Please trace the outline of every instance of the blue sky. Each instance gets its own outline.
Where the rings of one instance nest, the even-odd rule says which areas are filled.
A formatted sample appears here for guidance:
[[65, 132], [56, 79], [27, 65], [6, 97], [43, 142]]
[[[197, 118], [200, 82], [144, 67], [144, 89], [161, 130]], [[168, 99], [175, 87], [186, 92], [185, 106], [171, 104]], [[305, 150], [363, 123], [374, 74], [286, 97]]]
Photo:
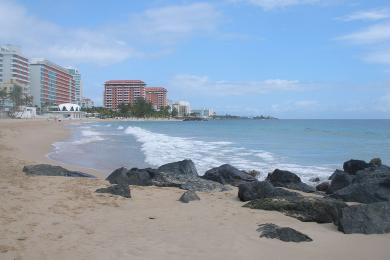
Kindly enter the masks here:
[[81, 72], [84, 86], [84, 96], [90, 97], [101, 105], [104, 81], [111, 79], [142, 79], [150, 86], [163, 86], [168, 89], [170, 100], [188, 100], [195, 107], [212, 107], [219, 113], [246, 115], [268, 114], [282, 118], [390, 118], [390, 3], [386, 1], [338, 0], [235, 0], [201, 1], [132, 0], [122, 1], [54, 1], [47, 0], [23, 1], [0, 0], [0, 42], [20, 45], [24, 53], [30, 57], [45, 57], [61, 65], [78, 67]]

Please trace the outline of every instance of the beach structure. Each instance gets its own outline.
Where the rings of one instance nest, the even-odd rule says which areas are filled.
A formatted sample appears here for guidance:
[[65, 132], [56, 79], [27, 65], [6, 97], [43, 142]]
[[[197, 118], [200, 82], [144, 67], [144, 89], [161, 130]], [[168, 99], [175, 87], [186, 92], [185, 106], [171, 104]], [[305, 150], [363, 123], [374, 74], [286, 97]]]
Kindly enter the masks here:
[[159, 110], [162, 107], [166, 107], [167, 105], [167, 91], [165, 88], [161, 87], [148, 87], [146, 88], [145, 89], [145, 97], [146, 101], [147, 101], [152, 104], [152, 105], [155, 110]]
[[78, 69], [71, 67], [67, 67], [68, 72], [73, 78], [75, 82], [75, 87], [74, 102], [79, 105], [81, 105], [82, 97], [82, 86], [81, 75]]
[[22, 119], [31, 119], [36, 118], [36, 107], [22, 106], [20, 109], [20, 111], [14, 113], [13, 115], [15, 118]]
[[76, 95], [76, 91], [75, 80], [68, 70], [45, 59], [33, 59], [30, 65], [31, 90], [33, 98], [33, 105], [40, 107], [46, 107], [66, 103], [75, 103]]
[[191, 112], [190, 103], [186, 101], [177, 101], [171, 105], [172, 107], [172, 111], [174, 108], [177, 112], [177, 116], [179, 117], [182, 117], [189, 116]]
[[64, 104], [60, 104], [54, 109], [47, 114], [48, 117], [53, 117], [59, 119], [77, 119], [84, 118], [86, 113], [81, 111], [81, 107], [77, 104], [71, 103], [62, 103]]

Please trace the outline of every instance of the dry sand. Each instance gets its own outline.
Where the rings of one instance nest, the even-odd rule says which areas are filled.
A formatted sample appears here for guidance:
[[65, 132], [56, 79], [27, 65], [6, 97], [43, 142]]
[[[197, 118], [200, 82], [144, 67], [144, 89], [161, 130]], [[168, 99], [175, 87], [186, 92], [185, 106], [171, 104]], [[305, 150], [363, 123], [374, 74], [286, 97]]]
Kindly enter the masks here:
[[[95, 193], [95, 188], [107, 186], [107, 182], [101, 179], [90, 179], [55, 177], [34, 177], [26, 176], [21, 172], [24, 165], [34, 163], [45, 163], [60, 164], [45, 158], [53, 142], [67, 137], [69, 133], [61, 123], [42, 121], [0, 120], [0, 259], [179, 259], [351, 259], [390, 260], [390, 234], [382, 235], [346, 235], [337, 231], [333, 224], [304, 223], [276, 212], [271, 212], [242, 208], [243, 203], [237, 200], [237, 190], [217, 193], [199, 193], [201, 201], [184, 204], [177, 201], [183, 191], [175, 188], [131, 187], [132, 199]], [[256, 230], [259, 224], [271, 222], [283, 226], [289, 226], [309, 235], [315, 241], [307, 243], [287, 243], [276, 240], [261, 238]], [[99, 174], [90, 170], [68, 165], [67, 168], [81, 170], [94, 174]]]

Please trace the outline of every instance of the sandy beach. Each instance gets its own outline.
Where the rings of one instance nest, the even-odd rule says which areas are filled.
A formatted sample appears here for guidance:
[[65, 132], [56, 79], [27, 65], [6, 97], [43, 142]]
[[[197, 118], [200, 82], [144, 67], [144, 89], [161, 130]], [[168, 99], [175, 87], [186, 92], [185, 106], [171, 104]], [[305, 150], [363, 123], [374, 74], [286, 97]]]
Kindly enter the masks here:
[[[108, 182], [101, 178], [99, 172], [49, 160], [46, 155], [52, 148], [51, 144], [69, 137], [69, 130], [63, 126], [71, 122], [8, 120], [0, 120], [0, 259], [163, 259], [352, 259], [356, 260], [361, 259], [390, 259], [390, 234], [380, 235], [346, 235], [338, 231], [333, 224], [304, 223], [280, 213], [243, 208], [237, 197], [237, 189], [225, 192], [205, 193], [199, 192], [200, 201], [185, 204], [177, 201], [184, 190], [173, 188], [143, 187], [131, 187], [132, 199], [126, 199], [121, 197], [95, 193], [96, 188], [108, 186]], [[93, 174], [99, 178], [93, 179], [36, 176], [26, 176], [22, 171], [23, 166], [38, 163], [49, 163]], [[302, 243], [288, 243], [272, 239], [261, 238], [256, 230], [259, 224], [272, 223], [293, 228], [310, 236], [314, 242]]]

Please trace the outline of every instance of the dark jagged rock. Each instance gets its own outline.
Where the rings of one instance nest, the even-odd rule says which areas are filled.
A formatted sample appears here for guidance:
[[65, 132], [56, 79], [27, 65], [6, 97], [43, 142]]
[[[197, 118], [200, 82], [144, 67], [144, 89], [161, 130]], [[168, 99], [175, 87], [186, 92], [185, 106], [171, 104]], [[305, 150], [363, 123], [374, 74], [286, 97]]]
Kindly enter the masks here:
[[330, 186], [330, 183], [328, 181], [324, 181], [326, 182], [323, 182], [317, 185], [316, 188], [317, 191], [327, 192]]
[[149, 168], [143, 169], [133, 168], [129, 170], [126, 170], [128, 169], [122, 167], [114, 171], [106, 178], [110, 183], [115, 184], [129, 185], [148, 186], [152, 185], [152, 178], [157, 174], [156, 170]]
[[318, 177], [312, 177], [314, 178], [310, 178], [309, 181], [311, 182], [315, 182], [316, 183], [320, 181], [320, 178]]
[[294, 229], [287, 227], [280, 227], [274, 224], [268, 223], [266, 224], [259, 225], [258, 232], [261, 232], [260, 237], [264, 237], [268, 238], [275, 239], [275, 238], [285, 242], [309, 242], [313, 240], [308, 236]]
[[71, 171], [64, 168], [60, 166], [56, 166], [45, 164], [38, 164], [36, 165], [30, 165], [24, 166], [23, 171], [24, 172], [28, 175], [49, 176], [54, 176], [73, 177], [77, 177], [96, 178], [92, 175], [88, 174], [77, 171]]
[[338, 225], [338, 229], [343, 232], [347, 234], [356, 233], [371, 234], [375, 234], [390, 233], [390, 202], [379, 202], [377, 203], [356, 205], [348, 207], [342, 209], [340, 219]]
[[245, 182], [251, 182], [256, 181], [258, 180], [254, 177], [243, 171], [241, 171], [234, 167], [228, 164], [225, 164], [218, 167], [213, 168], [207, 171], [202, 177], [202, 178], [218, 182], [225, 185], [225, 184], [229, 184], [233, 186], [237, 186], [242, 183]]
[[283, 187], [287, 188], [301, 191], [306, 192], [315, 192], [315, 188], [304, 183], [301, 180], [297, 175], [291, 172], [277, 169], [272, 172], [272, 173], [268, 174], [266, 180], [273, 184], [276, 187]]
[[332, 199], [318, 198], [314, 197], [291, 196], [286, 197], [267, 198], [252, 200], [243, 206], [249, 208], [266, 210], [277, 211], [281, 212], [288, 216], [296, 218], [304, 222], [331, 223], [337, 223], [340, 215], [341, 209], [347, 206], [344, 202]]
[[200, 200], [200, 199], [197, 194], [193, 191], [187, 191], [182, 194], [183, 195], [179, 198], [179, 202], [180, 201], [184, 203], [189, 203], [190, 201], [199, 200]]
[[341, 199], [345, 201], [354, 202], [367, 203], [371, 203], [385, 201], [390, 201], [390, 168], [383, 165], [375, 168], [367, 168], [363, 170], [358, 171], [355, 176], [351, 184], [343, 188], [336, 191], [332, 194], [330, 196], [337, 199]]
[[183, 161], [174, 162], [163, 165], [158, 168], [158, 171], [168, 173], [172, 175], [182, 175], [195, 177], [199, 176], [196, 168], [192, 160], [181, 160]]
[[257, 182], [252, 182], [240, 184], [239, 187], [238, 196], [241, 201], [247, 201], [264, 198], [268, 198], [278, 196], [300, 196], [298, 193], [285, 190], [281, 188], [275, 188], [272, 184], [267, 181], [255, 181]]
[[261, 176], [261, 172], [256, 170], [251, 170], [246, 173], [253, 177], [257, 179]]
[[357, 171], [365, 169], [371, 166], [366, 162], [362, 160], [357, 160], [351, 159], [351, 160], [344, 162], [343, 167], [344, 171], [350, 174], [356, 174]]
[[191, 160], [185, 160], [179, 162], [167, 164], [162, 166], [157, 169], [153, 169], [149, 168], [143, 169], [134, 168], [130, 170], [124, 168], [120, 168], [116, 170], [107, 177], [107, 179], [110, 183], [117, 184], [129, 185], [148, 186], [153, 185], [161, 187], [177, 187], [182, 189], [198, 191], [220, 191], [225, 190], [222, 184], [212, 181], [200, 178], [197, 174], [196, 168]]
[[115, 195], [118, 195], [127, 198], [131, 198], [131, 194], [130, 189], [128, 185], [122, 185], [116, 184], [114, 185], [109, 186], [111, 187], [104, 188], [100, 188], [95, 191], [95, 192], [100, 193], [107, 193]]
[[347, 186], [350, 185], [355, 177], [354, 175], [351, 175], [345, 172], [340, 170], [336, 170], [332, 175], [331, 178], [331, 182], [328, 190], [326, 192], [330, 194]]
[[375, 158], [371, 159], [369, 163], [370, 167], [378, 167], [382, 166], [382, 162], [380, 158]]

